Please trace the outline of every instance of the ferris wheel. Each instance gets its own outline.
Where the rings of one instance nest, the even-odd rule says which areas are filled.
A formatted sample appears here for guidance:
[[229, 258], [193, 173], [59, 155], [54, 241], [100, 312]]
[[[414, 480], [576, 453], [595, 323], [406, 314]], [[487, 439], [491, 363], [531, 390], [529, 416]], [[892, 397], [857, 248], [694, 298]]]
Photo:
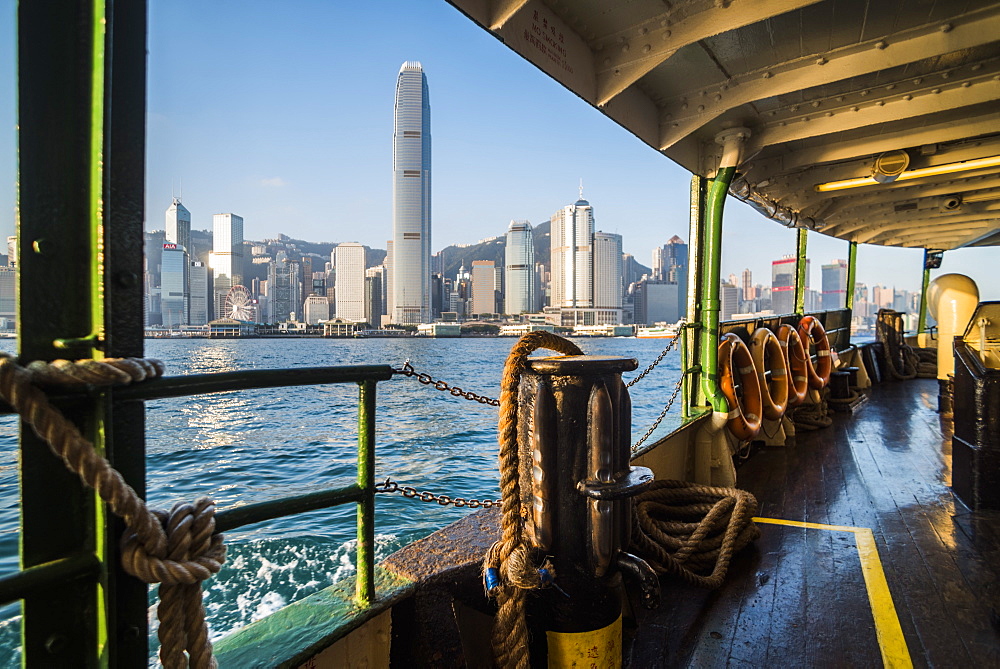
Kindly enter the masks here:
[[240, 285], [236, 285], [231, 288], [226, 295], [225, 304], [225, 315], [229, 318], [242, 321], [253, 321], [255, 315], [256, 307], [250, 291], [244, 286]]

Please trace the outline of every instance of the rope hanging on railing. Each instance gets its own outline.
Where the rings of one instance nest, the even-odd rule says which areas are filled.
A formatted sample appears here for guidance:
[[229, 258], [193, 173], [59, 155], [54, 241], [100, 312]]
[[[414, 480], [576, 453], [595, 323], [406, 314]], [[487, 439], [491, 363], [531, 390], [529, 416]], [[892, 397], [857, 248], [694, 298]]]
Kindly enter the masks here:
[[498, 612], [494, 622], [492, 641], [497, 663], [502, 669], [513, 667], [524, 668], [528, 666], [528, 633], [524, 615], [524, 607], [526, 591], [540, 586], [538, 566], [532, 564], [522, 536], [523, 524], [521, 512], [517, 439], [517, 397], [520, 378], [527, 365], [528, 356], [537, 349], [544, 348], [568, 355], [583, 355], [582, 350], [570, 341], [548, 332], [536, 331], [522, 336], [512, 349], [506, 361], [502, 375], [498, 429], [500, 482], [502, 500], [501, 539], [491, 546], [484, 561], [484, 576], [487, 582], [495, 584], [488, 592], [498, 600]]
[[215, 667], [202, 601], [201, 582], [220, 570], [226, 554], [222, 535], [215, 533], [214, 502], [202, 497], [193, 504], [176, 504], [170, 512], [151, 510], [110, 464], [63, 414], [51, 404], [41, 386], [116, 386], [162, 376], [164, 364], [157, 360], [136, 358], [75, 361], [33, 362], [26, 367], [19, 366], [12, 357], [0, 353], [0, 396], [13, 407], [34, 431], [82, 482], [96, 491], [114, 514], [122, 518], [128, 528], [121, 543], [123, 569], [147, 583], [161, 583], [159, 613], [160, 662], [168, 669], [190, 666], [198, 669]]

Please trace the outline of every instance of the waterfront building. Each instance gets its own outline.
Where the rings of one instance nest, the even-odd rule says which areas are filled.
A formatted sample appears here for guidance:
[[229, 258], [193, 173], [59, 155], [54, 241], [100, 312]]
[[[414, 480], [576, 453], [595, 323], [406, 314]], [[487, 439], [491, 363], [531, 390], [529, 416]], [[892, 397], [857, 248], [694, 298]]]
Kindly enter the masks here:
[[387, 253], [384, 262], [383, 289], [383, 311], [380, 323], [371, 323], [376, 327], [390, 323], [394, 312], [394, 301], [392, 276], [393, 244], [392, 240], [386, 241]]
[[509, 225], [506, 238], [504, 263], [505, 283], [505, 295], [504, 313], [514, 315], [537, 311], [537, 287], [534, 254], [533, 228], [529, 222], [524, 220], [512, 221]]
[[871, 293], [871, 300], [873, 311], [885, 308], [892, 308], [894, 297], [894, 289], [881, 285], [872, 286]]
[[846, 307], [847, 261], [842, 259], [837, 259], [826, 265], [822, 265], [822, 286], [821, 309], [825, 310], [840, 309]]
[[366, 320], [365, 297], [365, 249], [360, 243], [347, 242], [338, 245], [334, 250], [336, 271], [335, 296], [335, 317], [355, 322], [362, 322]]
[[[795, 313], [796, 256], [786, 255], [781, 258], [772, 262], [771, 303], [771, 309], [778, 315]], [[808, 277], [808, 270], [805, 275]]]
[[311, 256], [300, 256], [300, 281], [302, 285], [302, 293], [303, 299], [313, 294], [313, 284], [312, 280], [313, 266], [313, 260]]
[[365, 321], [374, 327], [379, 327], [384, 311], [384, 283], [385, 269], [383, 265], [365, 269]]
[[16, 319], [17, 289], [17, 272], [15, 267], [11, 265], [0, 266], [0, 318], [7, 319], [12, 322]]
[[189, 264], [187, 251], [181, 246], [175, 243], [165, 242], [162, 248], [161, 283], [161, 295], [162, 323], [164, 327], [173, 328], [189, 324]]
[[213, 278], [213, 293], [216, 318], [224, 317], [226, 295], [233, 286], [241, 285], [243, 280], [243, 217], [230, 213], [213, 215], [213, 250], [210, 256], [210, 262]]
[[191, 245], [191, 215], [181, 202], [180, 197], [174, 197], [170, 206], [165, 213], [165, 236], [167, 241], [178, 245], [187, 251], [189, 255], [193, 253], [193, 249]]
[[14, 268], [17, 264], [17, 235], [7, 236], [7, 265]]
[[329, 320], [330, 316], [330, 306], [325, 296], [317, 295], [313, 294], [306, 297], [303, 308], [304, 314], [303, 320], [308, 325], [316, 325], [323, 321]]
[[749, 268], [745, 268], [742, 273], [741, 280], [744, 301], [754, 300], [758, 297], [756, 289], [752, 282], [752, 273]]
[[209, 321], [209, 301], [208, 268], [204, 262], [195, 261], [189, 263], [189, 315], [188, 324], [193, 325], [206, 325]]
[[427, 81], [420, 62], [407, 61], [401, 66], [397, 80], [394, 121], [393, 154], [393, 236], [391, 270], [392, 304], [391, 321], [400, 324], [417, 324], [431, 320], [430, 264], [431, 252], [431, 155], [430, 110]]
[[472, 270], [471, 274], [472, 290], [471, 304], [469, 309], [472, 314], [491, 314], [496, 312], [496, 270], [494, 261], [477, 260], [472, 262]]
[[728, 320], [734, 316], [732, 315], [740, 312], [739, 303], [739, 288], [732, 282], [723, 282], [720, 287], [720, 320]]
[[594, 215], [590, 203], [582, 198], [582, 191], [580, 199], [573, 204], [564, 207], [551, 216], [550, 257], [552, 277], [551, 289], [551, 306], [559, 308], [593, 308], [593, 260], [592, 245], [594, 229]]
[[668, 282], [645, 279], [634, 284], [633, 295], [634, 323], [641, 325], [652, 325], [659, 322], [668, 323], [673, 323], [679, 320], [684, 303], [680, 300], [678, 284], [672, 284]]
[[623, 268], [622, 239], [621, 235], [612, 233], [599, 232], [594, 232], [593, 245], [593, 293], [594, 307], [600, 309], [621, 309], [623, 292], [622, 281]]
[[298, 280], [300, 271], [298, 262], [290, 260], [284, 251], [279, 251], [268, 267], [267, 292], [268, 301], [267, 306], [267, 323], [278, 323], [291, 320], [295, 320], [298, 315], [297, 311], [302, 303], [301, 292], [301, 285]]

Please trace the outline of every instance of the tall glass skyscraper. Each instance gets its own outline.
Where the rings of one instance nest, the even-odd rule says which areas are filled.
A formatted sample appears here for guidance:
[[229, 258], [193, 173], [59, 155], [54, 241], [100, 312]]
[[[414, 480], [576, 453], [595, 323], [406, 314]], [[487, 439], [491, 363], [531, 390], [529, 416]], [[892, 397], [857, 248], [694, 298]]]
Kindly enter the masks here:
[[399, 324], [419, 324], [431, 321], [431, 165], [430, 107], [426, 77], [419, 62], [406, 61], [399, 71], [395, 99], [393, 209], [393, 236], [390, 283], [392, 290], [389, 315], [392, 322]]
[[167, 241], [183, 247], [189, 255], [193, 255], [193, 250], [191, 246], [191, 215], [181, 202], [180, 198], [174, 197], [171, 205], [165, 213], [165, 232]]
[[213, 250], [210, 257], [210, 263], [213, 275], [213, 288], [215, 301], [214, 310], [217, 317], [223, 317], [226, 295], [233, 286], [241, 285], [243, 280], [243, 218], [231, 213], [213, 215]]
[[536, 295], [533, 229], [529, 221], [519, 220], [510, 223], [506, 237], [505, 254], [505, 313], [514, 315], [536, 311]]
[[582, 199], [582, 192], [581, 197], [575, 204], [563, 207], [551, 217], [551, 263], [552, 267], [551, 306], [562, 308], [593, 308], [593, 249], [594, 219], [593, 210], [589, 202]]

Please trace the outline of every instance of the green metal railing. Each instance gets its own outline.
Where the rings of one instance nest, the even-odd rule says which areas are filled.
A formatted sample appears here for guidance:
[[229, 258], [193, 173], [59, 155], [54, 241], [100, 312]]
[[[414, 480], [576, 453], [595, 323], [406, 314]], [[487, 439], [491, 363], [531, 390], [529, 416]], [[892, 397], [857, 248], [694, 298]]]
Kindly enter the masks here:
[[[393, 377], [392, 367], [385, 365], [244, 371], [161, 378], [107, 392], [112, 401], [147, 400], [238, 390], [337, 383], [357, 383], [359, 387], [358, 409], [357, 478], [353, 484], [340, 488], [281, 498], [219, 511], [216, 515], [216, 530], [224, 532], [260, 522], [349, 503], [357, 503], [356, 603], [360, 607], [370, 606], [375, 600], [374, 575], [375, 423], [376, 383]], [[33, 566], [0, 579], [0, 605], [13, 602], [44, 589], [78, 579], [97, 580], [101, 571], [101, 561], [96, 553], [87, 552]], [[57, 403], [71, 405], [87, 397], [89, 393], [68, 393], [51, 398]], [[0, 407], [7, 414], [10, 407]]]

